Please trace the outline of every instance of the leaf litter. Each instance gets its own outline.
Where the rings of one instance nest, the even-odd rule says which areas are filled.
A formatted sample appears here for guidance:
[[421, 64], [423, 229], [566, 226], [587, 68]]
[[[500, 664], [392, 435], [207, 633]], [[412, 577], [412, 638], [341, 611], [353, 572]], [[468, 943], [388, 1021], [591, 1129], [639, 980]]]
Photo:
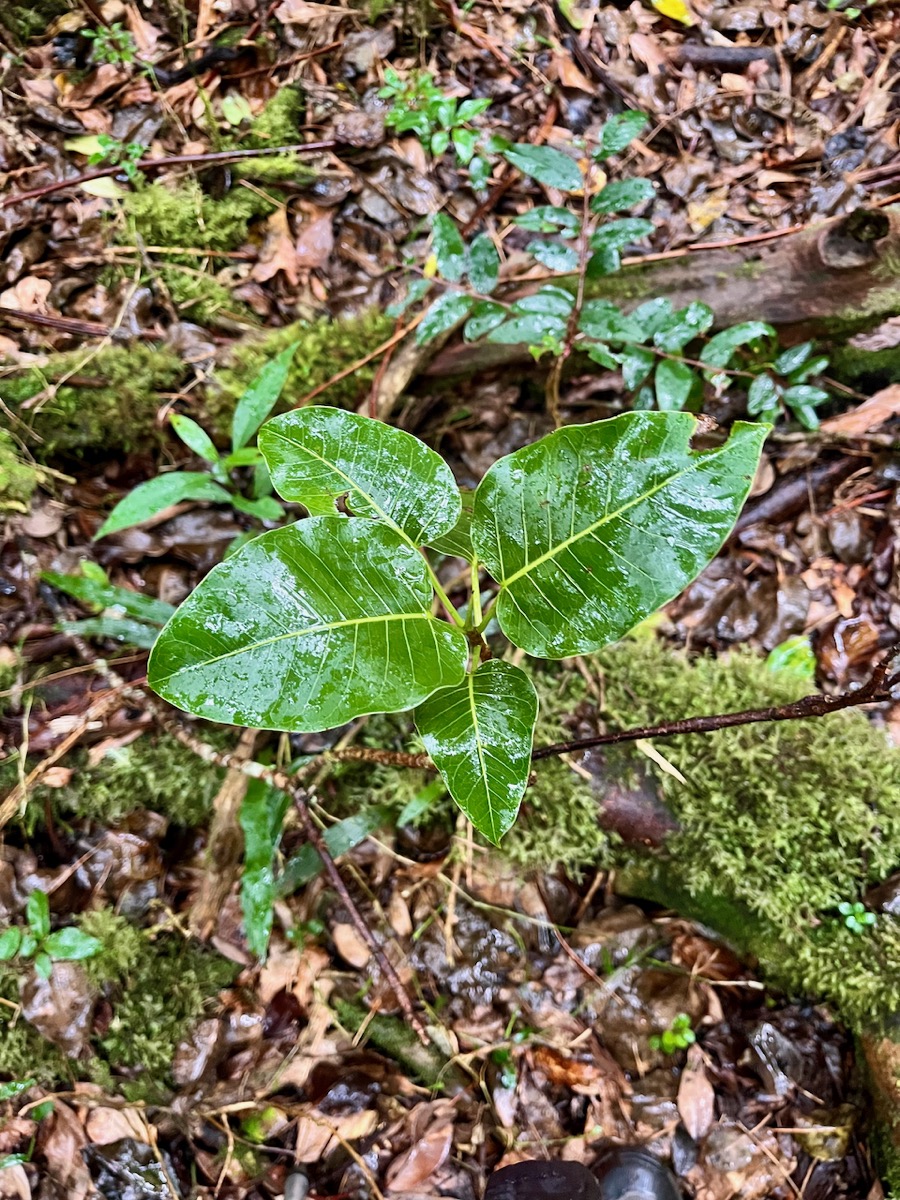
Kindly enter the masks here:
[[[61, 12], [53, 24], [8, 33], [0, 155], [5, 187], [0, 216], [0, 382], [57, 351], [77, 351], [74, 377], [91, 379], [98, 343], [151, 335], [184, 357], [180, 380], [157, 402], [191, 411], [242, 336], [304, 317], [350, 315], [397, 300], [402, 257], [425, 258], [425, 219], [443, 208], [462, 224], [478, 217], [502, 248], [505, 279], [522, 270], [508, 217], [559, 198], [517, 177], [483, 214], [463, 163], [389, 127], [384, 72], [426, 70], [443, 94], [492, 101], [477, 126], [515, 141], [566, 147], [575, 133], [590, 139], [622, 104], [648, 112], [652, 125], [629, 153], [628, 171], [654, 181], [652, 253], [745, 238], [891, 200], [898, 183], [894, 14], [875, 4], [858, 20], [809, 1], [541, 7], [508, 0], [437, 13], [427, 4], [363, 10], [332, 4], [230, 5], [228, 20], [210, 4], [185, 31], [163, 5], [103, 3], [101, 27], [129, 35], [117, 62], [101, 61], [86, 10]], [[670, 1162], [696, 1198], [877, 1195], [861, 1129], [863, 1099], [849, 1039], [824, 1010], [768, 993], [730, 951], [687, 922], [638, 909], [548, 871], [525, 903], [457, 838], [426, 831], [362, 843], [346, 857], [357, 898], [405, 979], [432, 1004], [440, 1062], [417, 1060], [399, 1034], [390, 990], [340, 905], [319, 880], [277, 902], [268, 962], [249, 966], [234, 879], [209, 936], [232, 976], [212, 982], [183, 1025], [164, 1078], [149, 1080], [116, 1040], [124, 1002], [121, 984], [92, 977], [89, 964], [57, 962], [48, 981], [28, 973], [5, 998], [11, 1031], [34, 1030], [60, 1051], [44, 1079], [7, 1101], [2, 1150], [24, 1157], [0, 1171], [2, 1194], [131, 1197], [297, 1195], [300, 1163], [315, 1195], [440, 1194], [475, 1200], [491, 1166], [551, 1154], [590, 1164], [607, 1140], [645, 1143]], [[877, 651], [900, 632], [896, 599], [896, 469], [887, 450], [898, 412], [892, 384], [864, 405], [825, 420], [821, 441], [773, 440], [759, 490], [724, 553], [663, 617], [662, 635], [718, 652], [740, 642], [767, 651], [811, 633], [821, 680], [839, 689], [865, 677]], [[75, 656], [57, 621], [87, 615], [76, 602], [52, 598], [39, 573], [99, 561], [115, 584], [178, 604], [250, 521], [196, 505], [92, 546], [105, 498], [155, 474], [158, 450], [141, 443], [120, 457], [97, 451], [61, 462], [62, 477], [28, 513], [5, 520], [0, 605], [10, 694], [0, 715], [0, 747], [50, 755], [72, 736], [89, 757], [74, 772], [130, 760], [157, 735], [128, 701], [96, 711], [101, 682]], [[120, 912], [175, 954], [206, 870], [208, 818], [176, 813], [151, 780], [141, 810], [74, 815], [56, 803], [74, 782], [67, 757], [42, 773], [43, 821], [10, 829], [0, 865], [5, 920], [16, 922], [35, 886], [52, 894], [54, 921], [65, 925], [92, 912]], [[449, 394], [426, 378], [409, 391], [399, 424], [440, 440], [462, 484], [473, 484], [493, 461], [550, 428], [534, 378], [486, 375]], [[96, 181], [77, 140], [104, 135], [152, 160], [318, 144], [311, 153], [149, 168], [138, 188], [123, 167]], [[563, 404], [568, 419], [589, 420], [617, 409], [616, 384], [598, 375], [571, 379]], [[128, 197], [164, 189], [191, 212], [190, 235], [175, 242]], [[650, 1044], [685, 1013], [698, 1040], [670, 1057]], [[145, 658], [107, 643], [125, 680], [141, 680]], [[234, 207], [224, 235], [210, 224], [217, 203]], [[302, 841], [289, 824], [285, 853]], [[889, 320], [876, 336], [894, 346]], [[188, 66], [212, 48], [207, 67]]]

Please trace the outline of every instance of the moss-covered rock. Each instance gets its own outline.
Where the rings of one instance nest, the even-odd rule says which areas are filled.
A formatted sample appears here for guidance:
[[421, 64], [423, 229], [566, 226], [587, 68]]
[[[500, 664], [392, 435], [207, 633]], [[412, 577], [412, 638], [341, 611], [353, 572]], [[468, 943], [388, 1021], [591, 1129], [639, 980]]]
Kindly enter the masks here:
[[0, 395], [32, 435], [28, 440], [31, 452], [43, 462], [57, 455], [77, 455], [90, 450], [132, 450], [160, 437], [155, 420], [159, 405], [159, 392], [172, 390], [184, 372], [184, 365], [172, 351], [137, 342], [129, 346], [111, 346], [89, 356], [82, 350], [50, 355], [43, 366], [25, 369], [0, 380]]
[[[220, 198], [214, 198], [205, 193], [196, 179], [189, 179], [172, 186], [156, 183], [131, 192], [121, 200], [127, 220], [121, 239], [132, 244], [136, 234], [148, 245], [172, 247], [173, 259], [179, 262], [178, 248], [204, 248], [212, 252], [234, 250], [247, 240], [249, 222], [269, 215], [276, 210], [278, 201], [250, 188], [236, 187]], [[182, 258], [186, 264], [197, 267], [196, 255]]]

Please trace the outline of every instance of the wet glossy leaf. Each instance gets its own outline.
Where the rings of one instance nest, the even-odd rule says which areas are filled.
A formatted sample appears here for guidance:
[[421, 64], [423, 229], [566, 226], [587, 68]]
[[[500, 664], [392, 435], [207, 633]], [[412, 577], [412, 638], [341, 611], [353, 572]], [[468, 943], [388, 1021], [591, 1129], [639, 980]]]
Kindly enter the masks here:
[[50, 930], [50, 914], [48, 897], [43, 891], [35, 890], [28, 897], [26, 905], [26, 918], [31, 931], [38, 940], [46, 938]]
[[702, 302], [694, 302], [672, 314], [670, 319], [663, 324], [654, 334], [653, 339], [656, 346], [665, 351], [678, 353], [693, 339], [705, 333], [711, 327], [714, 320], [714, 314], [711, 308]]
[[175, 610], [174, 606], [155, 598], [84, 575], [69, 575], [47, 570], [41, 574], [42, 580], [80, 601], [101, 609], [116, 608], [132, 617], [162, 625], [171, 617]]
[[601, 161], [626, 149], [648, 124], [648, 117], [643, 113], [636, 110], [630, 110], [612, 117], [603, 126], [601, 134], [601, 146], [595, 157]]
[[713, 368], [727, 367], [731, 362], [735, 351], [742, 346], [766, 341], [777, 337], [776, 332], [771, 325], [757, 321], [748, 321], [724, 330], [715, 335], [702, 350], [699, 357], [704, 364]]
[[232, 421], [232, 450], [236, 451], [248, 444], [259, 427], [270, 415], [280, 397], [286, 382], [292, 360], [300, 342], [296, 342], [290, 345], [270, 362], [265, 365], [238, 401]]
[[470, 312], [476, 301], [472, 298], [460, 292], [447, 292], [430, 305], [416, 331], [416, 343], [422, 345], [451, 329]]
[[491, 100], [488, 96], [487, 98], [472, 98], [464, 100], [460, 103], [456, 117], [458, 121], [470, 121], [485, 111], [491, 105]]
[[284, 518], [285, 512], [283, 506], [271, 496], [261, 497], [257, 499], [248, 499], [239, 495], [234, 495], [231, 500], [232, 506], [238, 511], [264, 521], [276, 522]]
[[464, 336], [467, 341], [474, 341], [484, 336], [501, 323], [508, 314], [509, 310], [501, 304], [490, 301], [483, 301], [476, 304], [464, 328]]
[[538, 262], [549, 270], [557, 272], [570, 271], [577, 269], [580, 257], [574, 248], [563, 243], [535, 240], [528, 244], [526, 249]]
[[799, 405], [814, 408], [829, 402], [832, 398], [830, 393], [823, 389], [808, 385], [796, 385], [786, 389], [783, 394], [783, 401], [793, 408]]
[[95, 540], [142, 522], [169, 507], [187, 500], [220, 502], [230, 502], [230, 494], [207, 475], [200, 472], [171, 472], [147, 481], [134, 489], [117, 504], [95, 535]]
[[34, 969], [38, 976], [45, 980], [49, 980], [52, 974], [53, 967], [51, 957], [44, 951], [40, 951], [35, 955], [34, 962]]
[[509, 344], [525, 344], [540, 343], [545, 336], [553, 338], [562, 338], [566, 330], [566, 321], [559, 317], [541, 314], [533, 314], [526, 316], [512, 318], [494, 329], [489, 335], [487, 340], [492, 343]]
[[462, 277], [466, 267], [466, 249], [461, 235], [454, 221], [444, 213], [438, 213], [434, 216], [432, 225], [433, 237], [432, 245], [440, 274], [450, 282], [458, 282]]
[[472, 159], [480, 134], [475, 130], [457, 127], [451, 131], [451, 137], [459, 162], [464, 166], [469, 164]]
[[604, 225], [591, 236], [590, 245], [593, 250], [621, 250], [630, 244], [652, 234], [654, 230], [653, 222], [640, 218], [623, 218]]
[[415, 706], [435, 690], [462, 680], [468, 647], [463, 632], [431, 616], [433, 594], [423, 557], [392, 528], [364, 518], [316, 517], [258, 536], [210, 572], [162, 631], [148, 662], [150, 686], [177, 707], [215, 721], [284, 731], [310, 731], [331, 728], [368, 713], [400, 711]]
[[542, 205], [536, 207], [513, 219], [513, 224], [521, 228], [534, 232], [549, 233], [559, 231], [574, 235], [581, 227], [581, 220], [576, 214], [561, 206]]
[[82, 960], [92, 957], [100, 952], [102, 945], [100, 939], [88, 934], [77, 928], [69, 926], [52, 933], [44, 940], [44, 948], [53, 960]]
[[790, 672], [812, 682], [816, 675], [817, 661], [808, 636], [798, 635], [786, 640], [778, 645], [770, 652], [765, 661], [767, 668], [775, 672]]
[[689, 397], [696, 378], [694, 370], [686, 363], [671, 359], [663, 359], [658, 364], [654, 379], [657, 406], [662, 411], [675, 411], [683, 409]]
[[259, 959], [266, 958], [273, 917], [273, 904], [276, 897], [274, 866], [274, 857], [281, 839], [282, 825], [290, 800], [286, 793], [272, 787], [262, 780], [250, 779], [239, 813], [239, 822], [244, 835], [244, 864], [240, 889], [240, 900], [248, 949]]
[[9, 927], [0, 934], [0, 961], [8, 961], [15, 957], [19, 951], [22, 940], [22, 931], [17, 927]]
[[538, 701], [534, 686], [522, 670], [498, 659], [483, 663], [474, 674], [468, 674], [460, 685], [438, 691], [415, 711], [416, 726], [428, 752], [441, 773], [454, 800], [481, 833], [496, 845], [514, 823], [530, 772], [532, 744]]
[[637, 389], [646, 379], [650, 372], [658, 361], [657, 356], [650, 351], [641, 347], [629, 347], [622, 354], [621, 370], [626, 388], [633, 390]]
[[498, 284], [500, 260], [492, 239], [487, 234], [481, 234], [472, 241], [468, 251], [468, 276], [472, 287], [481, 294], [489, 295]]
[[523, 297], [514, 303], [512, 311], [518, 315], [529, 314], [544, 314], [564, 318], [568, 318], [574, 307], [575, 300], [572, 293], [563, 288], [552, 285], [545, 285], [533, 294]]
[[617, 180], [607, 184], [591, 202], [592, 211], [603, 214], [608, 214], [621, 212], [652, 199], [655, 197], [655, 190], [650, 180], [643, 178], [630, 178], [632, 179]]
[[748, 390], [747, 409], [749, 415], [769, 420], [778, 415], [781, 390], [769, 374], [762, 374], [753, 379]]
[[513, 643], [534, 656], [556, 658], [592, 651], [615, 640], [678, 593], [711, 559], [733, 526], [751, 484], [768, 427], [738, 422], [726, 444], [709, 452], [694, 452], [689, 444], [697, 423], [688, 413], [629, 413], [607, 421], [564, 428], [498, 461], [487, 473], [476, 491], [472, 537], [478, 556], [501, 586], [496, 613], [500, 626]]
[[641, 328], [645, 339], [649, 339], [669, 322], [673, 314], [671, 302], [667, 298], [661, 297], [644, 302], [630, 313], [630, 319]]
[[170, 419], [172, 427], [182, 442], [190, 449], [200, 457], [211, 463], [216, 462], [219, 457], [218, 451], [208, 434], [192, 419], [181, 414], [173, 414]]
[[335, 515], [337, 499], [347, 496], [346, 505], [353, 515], [385, 522], [411, 544], [419, 545], [450, 531], [459, 519], [461, 504], [455, 478], [444, 460], [416, 437], [382, 422], [337, 408], [310, 406], [274, 418], [261, 429], [259, 443], [276, 489], [285, 499], [303, 504], [313, 516]]
[[464, 558], [470, 561], [474, 560], [474, 552], [471, 542], [471, 527], [474, 504], [474, 491], [460, 491], [462, 511], [456, 525], [446, 534], [430, 541], [428, 545], [439, 553], [451, 556]]
[[610, 302], [602, 300], [594, 300], [583, 305], [579, 318], [579, 331], [589, 337], [604, 341], [628, 343], [632, 342], [639, 343], [644, 340], [644, 332], [641, 327], [632, 317], [625, 314], [615, 305]]
[[0, 1102], [5, 1102], [19, 1095], [35, 1085], [36, 1081], [34, 1078], [27, 1078], [22, 1080], [14, 1080], [0, 1084]]
[[85, 638], [93, 637], [113, 640], [142, 649], [151, 649], [160, 631], [159, 625], [146, 625], [139, 621], [109, 616], [104, 616], [77, 621], [60, 623], [61, 630]]
[[788, 375], [803, 366], [808, 360], [814, 349], [814, 342], [809, 341], [790, 347], [783, 351], [773, 362], [773, 370], [782, 375]]
[[517, 143], [505, 150], [504, 155], [511, 164], [543, 185], [566, 191], [577, 191], [583, 187], [583, 175], [576, 162], [567, 154], [560, 150], [547, 146], [537, 146], [526, 143]]

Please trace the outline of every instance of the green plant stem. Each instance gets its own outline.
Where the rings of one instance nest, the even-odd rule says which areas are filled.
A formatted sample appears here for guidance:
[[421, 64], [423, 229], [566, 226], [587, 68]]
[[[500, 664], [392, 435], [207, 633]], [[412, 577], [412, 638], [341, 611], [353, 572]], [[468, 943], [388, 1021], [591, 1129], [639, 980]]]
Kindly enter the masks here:
[[497, 602], [497, 596], [488, 603], [484, 611], [480, 621], [476, 627], [477, 632], [483, 634], [487, 628], [493, 615], [493, 610]]
[[479, 577], [479, 568], [478, 563], [473, 561], [471, 565], [471, 599], [469, 608], [468, 619], [466, 624], [467, 628], [475, 628], [480, 630], [480, 624], [482, 620], [482, 610]]
[[426, 564], [427, 571], [431, 580], [433, 588], [445, 610], [448, 617], [459, 629], [466, 629], [466, 624], [458, 611], [451, 601], [440, 583], [434, 570], [423, 553], [423, 558]]

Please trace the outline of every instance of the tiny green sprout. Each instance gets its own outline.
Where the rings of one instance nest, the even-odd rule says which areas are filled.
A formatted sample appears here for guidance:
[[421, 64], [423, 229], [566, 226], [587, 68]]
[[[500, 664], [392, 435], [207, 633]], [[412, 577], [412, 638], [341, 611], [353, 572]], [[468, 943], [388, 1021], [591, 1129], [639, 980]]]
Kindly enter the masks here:
[[661, 1051], [665, 1054], [670, 1055], [687, 1048], [696, 1041], [696, 1035], [691, 1026], [690, 1017], [685, 1013], [679, 1013], [674, 1018], [669, 1028], [665, 1030], [660, 1034], [651, 1036], [649, 1042], [651, 1049]]
[[102, 942], [74, 927], [67, 927], [51, 932], [49, 902], [47, 894], [37, 889], [28, 896], [26, 908], [26, 927], [10, 926], [0, 934], [0, 961], [9, 961], [15, 958], [22, 960], [32, 959], [36, 973], [45, 980], [50, 978], [54, 961], [81, 960], [92, 957], [102, 949]]
[[378, 92], [379, 97], [393, 102], [385, 114], [385, 125], [399, 133], [414, 132], [436, 159], [444, 154], [452, 143], [458, 163], [469, 168], [475, 186], [482, 186], [488, 166], [475, 152], [480, 140], [480, 133], [470, 126], [471, 121], [485, 111], [491, 103], [489, 98], [472, 98], [459, 102], [456, 97], [448, 96], [437, 87], [430, 72], [418, 71], [404, 78], [391, 68], [385, 70], [385, 85]]
[[855, 934], [862, 934], [866, 929], [874, 926], [877, 922], [877, 917], [875, 913], [868, 910], [862, 902], [851, 902], [845, 901], [838, 904], [838, 911], [841, 916], [846, 927]]
[[98, 150], [88, 158], [89, 165], [102, 165], [106, 163], [120, 167], [131, 183], [137, 183], [140, 178], [140, 173], [137, 164], [144, 155], [145, 148], [142, 144], [135, 142], [123, 143], [117, 139], [106, 134], [100, 134], [97, 138]]
[[491, 1051], [490, 1057], [491, 1061], [498, 1069], [500, 1083], [502, 1087], [510, 1089], [515, 1087], [518, 1079], [516, 1064], [508, 1048], [502, 1047]]
[[84, 36], [94, 42], [93, 55], [94, 61], [99, 64], [126, 65], [136, 62], [137, 48], [133, 35], [119, 23], [114, 23], [105, 28], [84, 31]]

